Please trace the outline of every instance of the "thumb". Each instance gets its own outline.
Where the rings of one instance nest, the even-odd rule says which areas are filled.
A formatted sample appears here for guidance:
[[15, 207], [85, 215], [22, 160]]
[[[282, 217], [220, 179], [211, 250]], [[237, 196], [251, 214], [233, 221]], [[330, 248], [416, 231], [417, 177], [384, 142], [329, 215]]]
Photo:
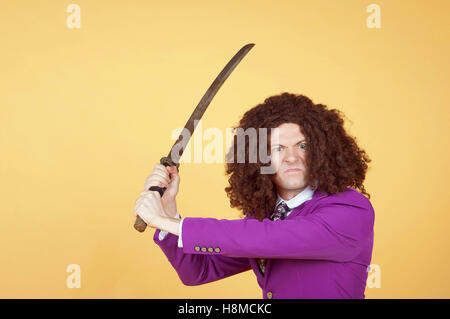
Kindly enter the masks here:
[[179, 178], [179, 176], [178, 171], [176, 166], [172, 166], [168, 167], [168, 170], [171, 175], [171, 180], [173, 180]]

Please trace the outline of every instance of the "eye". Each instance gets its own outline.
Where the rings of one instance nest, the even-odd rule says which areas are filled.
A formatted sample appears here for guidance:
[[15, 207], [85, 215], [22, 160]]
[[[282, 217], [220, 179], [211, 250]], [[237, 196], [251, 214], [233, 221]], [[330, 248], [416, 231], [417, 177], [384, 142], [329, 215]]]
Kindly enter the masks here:
[[306, 143], [301, 143], [303, 144], [299, 144], [299, 145], [301, 149], [305, 149], [306, 147]]
[[281, 147], [279, 146], [274, 147], [272, 150], [275, 151], [281, 151]]

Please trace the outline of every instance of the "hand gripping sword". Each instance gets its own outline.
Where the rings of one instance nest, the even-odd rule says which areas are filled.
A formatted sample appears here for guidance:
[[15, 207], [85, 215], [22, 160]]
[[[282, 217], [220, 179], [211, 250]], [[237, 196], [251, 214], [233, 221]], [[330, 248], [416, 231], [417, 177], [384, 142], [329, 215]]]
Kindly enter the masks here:
[[[222, 70], [208, 89], [194, 110], [184, 127], [181, 133], [169, 152], [168, 156], [160, 158], [160, 164], [166, 166], [175, 166], [179, 169], [179, 161], [186, 146], [195, 129], [198, 122], [202, 117], [214, 96], [231, 73], [254, 45], [253, 42], [242, 47], [233, 57]], [[140, 232], [144, 232], [147, 226], [145, 222], [138, 216], [137, 217], [134, 224], [134, 228]], [[161, 196], [162, 197], [166, 189], [156, 186], [152, 186], [148, 189], [151, 191], [158, 191]], [[186, 129], [189, 133], [189, 138], [183, 137]], [[179, 150], [176, 152], [171, 152], [174, 150]]]

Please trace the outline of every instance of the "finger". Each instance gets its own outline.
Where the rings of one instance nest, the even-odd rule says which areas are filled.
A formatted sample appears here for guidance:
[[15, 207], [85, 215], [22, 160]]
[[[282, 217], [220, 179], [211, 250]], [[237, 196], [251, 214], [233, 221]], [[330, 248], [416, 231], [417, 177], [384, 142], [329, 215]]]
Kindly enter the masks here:
[[150, 191], [150, 192], [152, 196], [152, 198], [160, 199], [161, 197], [160, 193], [157, 191]]
[[144, 210], [148, 212], [154, 213], [160, 211], [162, 208], [161, 202], [159, 201], [155, 198], [146, 198], [143, 202], [142, 206], [140, 209]]
[[148, 200], [144, 200], [141, 207], [137, 210], [138, 215], [140, 215], [141, 219], [143, 214], [146, 219], [147, 214], [149, 214], [152, 210], [153, 212], [154, 207], [152, 202]]
[[139, 206], [142, 201], [142, 197], [139, 197], [135, 202], [135, 208], [136, 206], [137, 208], [138, 204]]
[[[145, 199], [140, 209], [141, 210], [145, 211], [148, 214], [152, 214], [157, 211], [159, 210], [160, 206], [157, 201], [153, 198], [154, 199]], [[139, 213], [139, 210], [138, 211]]]
[[160, 188], [167, 188], [168, 184], [168, 183], [160, 181], [152, 181], [148, 183], [147, 182], [144, 186], [144, 190], [142, 191], [149, 191], [150, 188], [156, 186]]
[[153, 199], [154, 198], [159, 198], [161, 197], [159, 192], [157, 191], [153, 191], [147, 190], [149, 191], [145, 191], [141, 192], [141, 196], [142, 195], [144, 199], [147, 198]]
[[154, 167], [155, 168], [160, 168], [164, 169], [166, 167], [162, 164], [158, 163], [156, 163]]
[[160, 193], [158, 192], [160, 191], [155, 191], [145, 190], [140, 193], [142, 199], [146, 198], [161, 197]]
[[180, 179], [179, 175], [176, 173], [172, 173], [170, 177], [171, 177], [170, 183], [174, 184], [178, 184]]
[[147, 190], [149, 187], [154, 185], [160, 183], [164, 185], [170, 183], [170, 179], [167, 177], [168, 178], [164, 178], [160, 176], [152, 176], [150, 179], [149, 177], [145, 183], [144, 188]]
[[165, 168], [163, 169], [154, 170], [150, 175], [155, 175], [153, 174], [159, 175], [163, 177], [168, 177], [169, 173]]
[[145, 198], [146, 197], [141, 196], [136, 202], [135, 207], [135, 209], [139, 209], [142, 205]]
[[139, 209], [142, 205], [144, 198], [142, 195], [136, 202], [134, 206], [134, 208], [135, 210]]
[[144, 213], [140, 211], [138, 211], [135, 217], [136, 219], [138, 215], [148, 226], [148, 222], [147, 221]]
[[158, 178], [168, 182], [170, 181], [169, 174], [158, 172], [154, 172], [156, 173], [152, 173], [149, 177], [149, 179], [153, 179]]
[[170, 181], [170, 179], [168, 175], [159, 174], [155, 173], [153, 173], [148, 176], [146, 182], [145, 180], [145, 184], [148, 184], [154, 181], [162, 182], [165, 183], [169, 183]]
[[178, 174], [178, 170], [176, 166], [170, 166], [166, 167], [170, 174], [174, 174], [176, 175]]
[[155, 191], [144, 190], [146, 191], [142, 191], [140, 194], [141, 194], [141, 198], [143, 199], [147, 197], [153, 193]]
[[146, 191], [150, 191], [148, 190], [152, 187], [167, 188], [167, 183], [160, 182], [156, 182], [152, 181], [154, 182], [147, 184], [149, 185], [145, 185], [144, 190]]
[[136, 218], [138, 216], [143, 204], [142, 201], [142, 200], [138, 203], [140, 204], [136, 204], [134, 208], [134, 217]]
[[138, 209], [137, 207], [134, 211], [134, 217], [137, 218], [137, 216], [141, 217], [142, 218], [140, 215], [140, 208]]
[[164, 173], [166, 172], [166, 166], [165, 166], [161, 164], [156, 164], [153, 170], [153, 172], [157, 172], [158, 171]]

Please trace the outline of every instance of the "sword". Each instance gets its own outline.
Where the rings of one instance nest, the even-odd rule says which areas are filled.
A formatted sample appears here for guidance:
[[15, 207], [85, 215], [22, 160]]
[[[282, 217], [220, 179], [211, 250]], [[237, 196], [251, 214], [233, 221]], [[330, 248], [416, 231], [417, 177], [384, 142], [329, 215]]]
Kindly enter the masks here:
[[[175, 166], [179, 169], [179, 161], [186, 146], [195, 129], [196, 126], [206, 110], [214, 96], [231, 73], [254, 45], [253, 42], [242, 47], [227, 64], [215, 79], [202, 98], [186, 123], [181, 133], [169, 152], [167, 156], [160, 159], [160, 164], [167, 166]], [[147, 225], [138, 215], [134, 224], [134, 228], [140, 232], [144, 232], [147, 226]], [[162, 197], [166, 189], [158, 186], [153, 186], [148, 189], [151, 191], [158, 191], [161, 197]], [[183, 132], [189, 132], [189, 138], [184, 138]], [[175, 149], [180, 151], [173, 152]]]

